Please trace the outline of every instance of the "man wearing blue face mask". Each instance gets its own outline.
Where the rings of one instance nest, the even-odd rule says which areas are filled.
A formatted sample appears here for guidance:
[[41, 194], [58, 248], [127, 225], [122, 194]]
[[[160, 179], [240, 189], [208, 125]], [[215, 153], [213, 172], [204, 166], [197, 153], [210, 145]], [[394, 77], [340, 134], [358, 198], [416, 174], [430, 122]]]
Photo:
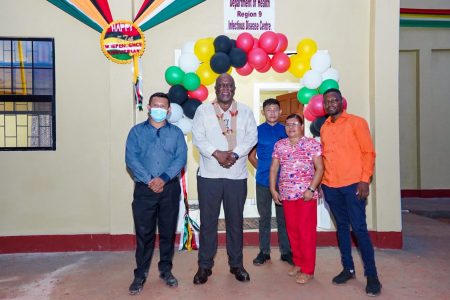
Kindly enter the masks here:
[[156, 93], [151, 96], [148, 104], [149, 116], [148, 120], [136, 125], [130, 130], [126, 144], [126, 164], [133, 176], [135, 184], [132, 207], [136, 236], [136, 251], [135, 255], [137, 267], [134, 271], [134, 279], [129, 288], [129, 293], [133, 295], [138, 294], [142, 289], [147, 277], [154, 249], [156, 225], [158, 223], [160, 258], [158, 266], [161, 278], [169, 287], [176, 287], [178, 282], [171, 272], [177, 221], [178, 217], [180, 193], [179, 175], [187, 160], [187, 147], [182, 130], [166, 121], [167, 115], [170, 111], [170, 102], [167, 95], [163, 93]]

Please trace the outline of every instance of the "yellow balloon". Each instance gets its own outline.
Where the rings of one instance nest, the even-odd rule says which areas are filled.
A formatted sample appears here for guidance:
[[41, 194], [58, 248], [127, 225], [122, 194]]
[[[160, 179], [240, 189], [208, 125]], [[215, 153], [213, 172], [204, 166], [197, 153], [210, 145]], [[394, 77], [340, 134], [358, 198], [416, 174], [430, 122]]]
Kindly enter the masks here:
[[310, 71], [310, 58], [302, 55], [297, 55], [290, 56], [290, 59], [291, 63], [289, 68], [288, 71], [296, 77], [301, 78], [309, 69]]
[[219, 75], [220, 74], [217, 74], [212, 70], [210, 65], [209, 62], [204, 62], [197, 68], [196, 73], [199, 77], [202, 84], [206, 86], [211, 84], [215, 82], [215, 81]]
[[317, 50], [317, 45], [315, 41], [309, 38], [304, 38], [306, 39], [301, 40], [297, 46], [297, 54], [308, 57], [311, 57]]
[[194, 52], [195, 54], [201, 62], [209, 62], [209, 61], [215, 52], [214, 44], [213, 43], [214, 39], [210, 38], [203, 38], [205, 39], [200, 39], [195, 43], [194, 48]]

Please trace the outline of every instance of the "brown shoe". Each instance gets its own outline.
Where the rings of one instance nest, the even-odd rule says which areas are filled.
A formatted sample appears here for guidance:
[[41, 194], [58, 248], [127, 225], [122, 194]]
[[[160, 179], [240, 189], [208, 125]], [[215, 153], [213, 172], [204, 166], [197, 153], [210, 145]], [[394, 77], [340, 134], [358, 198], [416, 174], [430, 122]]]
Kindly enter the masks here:
[[297, 275], [296, 280], [296, 282], [300, 284], [304, 284], [308, 283], [311, 279], [313, 279], [314, 276], [309, 274], [301, 273], [301, 272]]
[[301, 271], [299, 266], [295, 266], [295, 265], [288, 271], [288, 275], [291, 276], [295, 276]]

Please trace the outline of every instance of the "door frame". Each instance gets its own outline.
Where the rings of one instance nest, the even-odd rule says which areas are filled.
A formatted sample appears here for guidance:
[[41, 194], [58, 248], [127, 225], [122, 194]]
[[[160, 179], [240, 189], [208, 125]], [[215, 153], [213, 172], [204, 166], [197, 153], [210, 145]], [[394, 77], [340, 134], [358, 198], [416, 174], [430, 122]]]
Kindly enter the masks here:
[[253, 90], [253, 110], [255, 119], [258, 125], [261, 111], [260, 103], [261, 103], [260, 95], [262, 91], [280, 91], [287, 92], [285, 91], [291, 92], [298, 91], [300, 87], [300, 83], [284, 82], [271, 82], [267, 83], [261, 82], [257, 82], [259, 83], [254, 83]]

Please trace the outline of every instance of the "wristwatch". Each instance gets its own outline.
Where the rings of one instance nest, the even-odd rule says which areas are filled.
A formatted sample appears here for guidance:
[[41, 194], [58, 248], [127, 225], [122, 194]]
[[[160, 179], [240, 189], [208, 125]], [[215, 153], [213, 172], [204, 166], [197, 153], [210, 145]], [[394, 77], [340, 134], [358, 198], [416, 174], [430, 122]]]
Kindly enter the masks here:
[[311, 191], [313, 194], [315, 191], [316, 190], [310, 187], [308, 187], [307, 190]]
[[239, 155], [237, 153], [233, 152], [232, 153], [232, 154], [235, 158], [237, 161], [239, 159]]

